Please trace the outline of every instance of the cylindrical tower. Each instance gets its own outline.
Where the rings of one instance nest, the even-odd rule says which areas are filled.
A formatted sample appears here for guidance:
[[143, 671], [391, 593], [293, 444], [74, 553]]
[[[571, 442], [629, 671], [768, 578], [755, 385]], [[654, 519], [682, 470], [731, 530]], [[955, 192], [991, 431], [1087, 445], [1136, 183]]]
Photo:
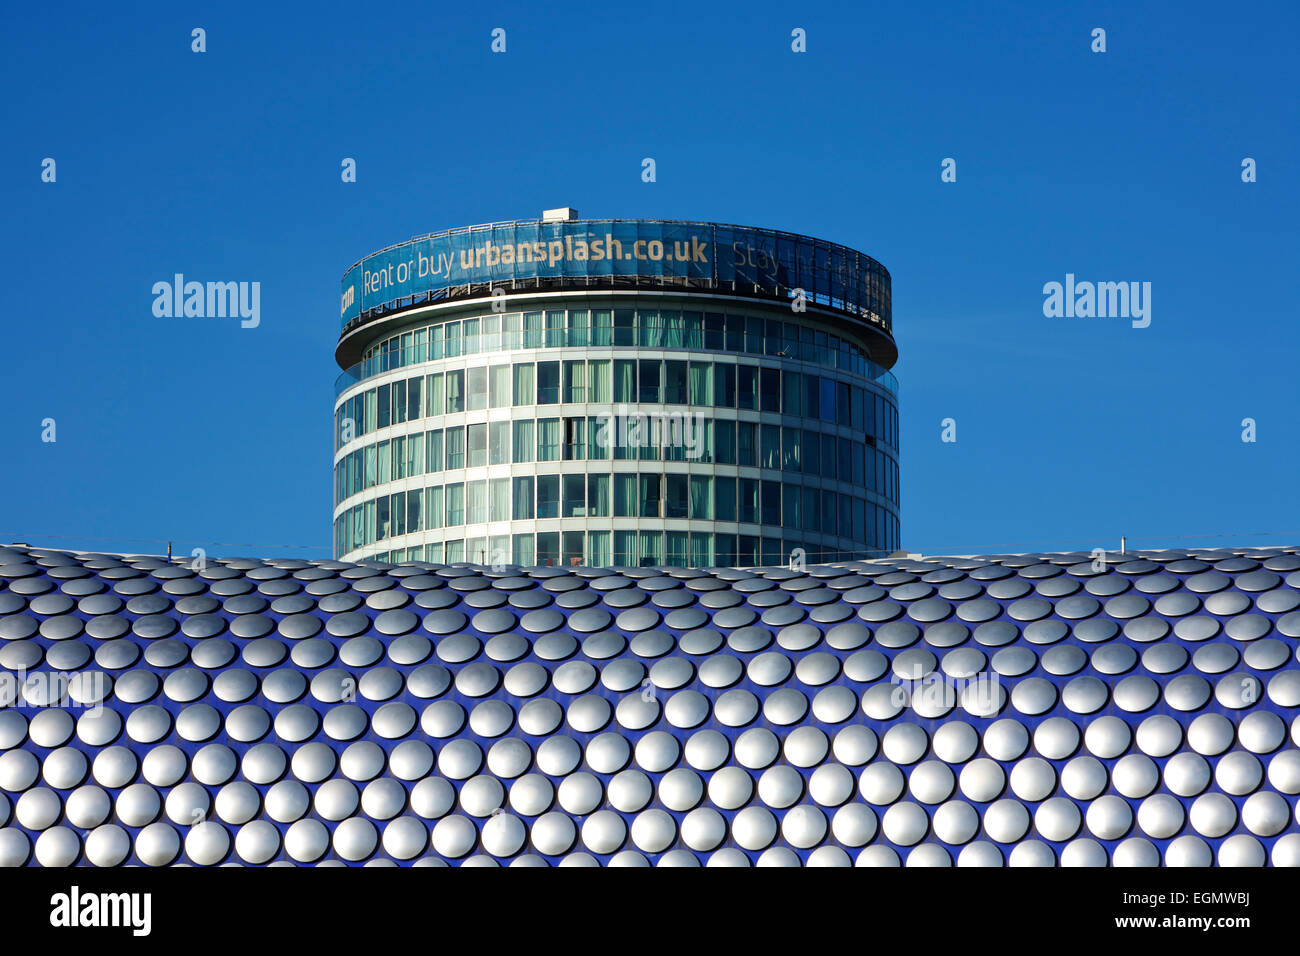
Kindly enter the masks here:
[[339, 559], [557, 565], [754, 566], [880, 556], [899, 547], [898, 421], [889, 273], [877, 261], [848, 248], [795, 234], [712, 223], [654, 220], [580, 220], [566, 208], [531, 220], [450, 229], [381, 250], [355, 264], [344, 276], [334, 422], [334, 552]]

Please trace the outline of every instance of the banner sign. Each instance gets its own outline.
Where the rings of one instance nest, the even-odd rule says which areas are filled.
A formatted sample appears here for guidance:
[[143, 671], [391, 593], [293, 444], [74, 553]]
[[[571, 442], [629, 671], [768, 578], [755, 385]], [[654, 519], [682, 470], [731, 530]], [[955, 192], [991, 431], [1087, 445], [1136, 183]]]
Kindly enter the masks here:
[[527, 221], [462, 228], [429, 235], [379, 251], [356, 263], [343, 278], [340, 321], [345, 326], [378, 306], [394, 307], [414, 297], [445, 298], [455, 287], [536, 278], [634, 277], [700, 280], [698, 284], [723, 289], [751, 285], [780, 298], [792, 298], [800, 289], [808, 302], [873, 316], [890, 327], [890, 276], [883, 266], [869, 257], [846, 247], [789, 233], [720, 224], [655, 220], [581, 220], [558, 222]]

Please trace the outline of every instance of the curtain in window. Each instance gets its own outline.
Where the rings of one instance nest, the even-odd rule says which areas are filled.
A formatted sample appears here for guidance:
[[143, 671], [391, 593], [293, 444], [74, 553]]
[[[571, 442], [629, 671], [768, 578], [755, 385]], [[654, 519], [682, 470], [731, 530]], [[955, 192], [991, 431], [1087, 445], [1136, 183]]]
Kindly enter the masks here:
[[712, 406], [713, 390], [713, 364], [706, 362], [691, 362], [689, 370], [689, 401], [691, 405], [704, 406]]
[[513, 536], [512, 553], [514, 563], [524, 566], [529, 566], [535, 564], [534, 543], [534, 535], [530, 534], [517, 534]]
[[712, 477], [705, 475], [690, 475], [690, 517], [694, 519], [713, 519], [713, 512]]
[[443, 526], [444, 511], [443, 486], [431, 486], [426, 489], [425, 515], [426, 527], [432, 530]]
[[613, 564], [617, 566], [636, 566], [637, 559], [635, 554], [637, 531], [613, 531]]
[[590, 567], [602, 567], [609, 566], [612, 562], [610, 531], [589, 531], [587, 537], [587, 554]]
[[391, 459], [390, 444], [387, 440], [377, 444], [378, 469], [377, 482], [383, 484], [391, 480]]
[[614, 500], [614, 515], [622, 517], [632, 517], [637, 515], [636, 498], [636, 486], [637, 476], [633, 474], [613, 474]]
[[444, 462], [443, 439], [443, 432], [440, 428], [426, 433], [426, 473], [433, 473], [440, 472], [443, 468]]
[[465, 410], [463, 385], [464, 373], [462, 369], [457, 371], [450, 371], [446, 373], [446, 412], [451, 413], [461, 412]]
[[609, 346], [611, 342], [611, 314], [609, 310], [594, 310], [591, 316], [591, 345], [596, 346]]
[[513, 406], [520, 406], [533, 405], [536, 400], [534, 363], [518, 363], [513, 365]]
[[600, 415], [587, 418], [587, 457], [591, 459], [609, 459], [610, 455], [609, 448], [615, 437], [614, 433], [616, 426], [611, 415]]
[[640, 517], [660, 517], [660, 494], [661, 476], [657, 474], [643, 474], [639, 475], [640, 483]]
[[664, 565], [663, 537], [662, 532], [641, 531], [640, 536], [640, 555], [639, 564], [644, 567], [659, 566]]
[[639, 343], [641, 347], [658, 348], [662, 347], [663, 337], [663, 330], [661, 318], [657, 311], [639, 310], [637, 317], [639, 332]]
[[452, 527], [464, 525], [464, 486], [460, 483], [445, 486], [446, 514], [446, 526]]
[[467, 483], [466, 524], [478, 524], [485, 523], [487, 519], [487, 505], [488, 489], [485, 481]]
[[690, 566], [696, 568], [713, 566], [713, 534], [696, 532], [690, 535]]
[[513, 478], [513, 502], [512, 517], [516, 520], [525, 520], [532, 519], [534, 515], [534, 480], [532, 476], [524, 476]]
[[662, 313], [662, 318], [664, 330], [663, 339], [663, 348], [685, 348], [685, 329], [683, 316], [680, 312], [672, 311]]
[[451, 470], [464, 468], [465, 448], [465, 428], [461, 427], [449, 428], [445, 430], [446, 456], [446, 469]]
[[666, 547], [665, 563], [669, 566], [682, 567], [687, 566], [688, 558], [688, 536], [686, 531], [665, 531]]
[[560, 460], [561, 430], [559, 418], [537, 420], [537, 462]]
[[587, 476], [588, 516], [606, 517], [610, 515], [609, 498], [610, 474], [590, 474]]
[[513, 462], [518, 463], [525, 463], [533, 461], [534, 453], [534, 422], [530, 420], [521, 420], [513, 422]]
[[611, 380], [611, 365], [610, 360], [593, 360], [588, 363], [589, 394], [588, 401], [594, 403], [608, 403], [612, 401]]
[[524, 313], [523, 320], [524, 329], [523, 336], [523, 347], [533, 349], [542, 347], [542, 334], [543, 316], [541, 312]]
[[635, 364], [634, 360], [615, 360], [613, 366], [613, 401], [619, 403], [634, 403], [636, 399], [636, 385]]

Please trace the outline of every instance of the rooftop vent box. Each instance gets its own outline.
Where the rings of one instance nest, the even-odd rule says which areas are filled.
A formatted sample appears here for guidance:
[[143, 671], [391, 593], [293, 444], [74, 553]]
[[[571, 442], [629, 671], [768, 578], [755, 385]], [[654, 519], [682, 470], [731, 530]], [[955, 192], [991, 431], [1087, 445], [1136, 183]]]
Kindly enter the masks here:
[[578, 210], [570, 207], [562, 207], [558, 208], [544, 210], [542, 216], [542, 222], [560, 222], [573, 221], [578, 218]]

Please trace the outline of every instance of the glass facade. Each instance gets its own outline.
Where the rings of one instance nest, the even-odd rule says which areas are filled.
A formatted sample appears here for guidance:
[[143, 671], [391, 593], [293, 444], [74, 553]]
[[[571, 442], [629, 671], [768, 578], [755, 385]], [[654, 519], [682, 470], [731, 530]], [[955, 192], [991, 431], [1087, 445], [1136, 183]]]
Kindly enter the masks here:
[[858, 345], [817, 325], [816, 315], [760, 306], [738, 311], [732, 302], [708, 312], [709, 296], [701, 296], [701, 311], [649, 309], [640, 295], [634, 307], [592, 308], [582, 294], [534, 311], [464, 313], [378, 336], [340, 380], [334, 418], [335, 554], [344, 559], [566, 565], [754, 566], [808, 562], [880, 556], [898, 548], [898, 382]]

